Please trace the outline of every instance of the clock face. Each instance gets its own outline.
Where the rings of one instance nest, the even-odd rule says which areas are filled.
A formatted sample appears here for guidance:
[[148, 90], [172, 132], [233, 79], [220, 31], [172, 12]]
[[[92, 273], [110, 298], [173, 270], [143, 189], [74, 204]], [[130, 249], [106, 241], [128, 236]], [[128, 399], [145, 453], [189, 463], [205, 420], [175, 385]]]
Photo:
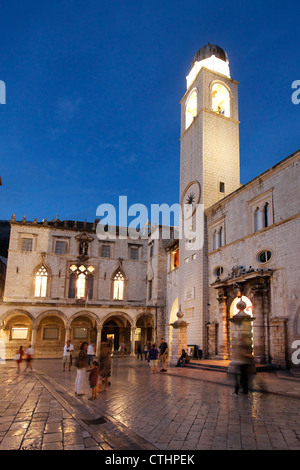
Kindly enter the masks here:
[[183, 213], [183, 215], [185, 219], [189, 218], [195, 213], [197, 206], [200, 202], [201, 190], [200, 184], [198, 181], [194, 180], [195, 181], [190, 182], [187, 186], [182, 194], [181, 201], [181, 205]]

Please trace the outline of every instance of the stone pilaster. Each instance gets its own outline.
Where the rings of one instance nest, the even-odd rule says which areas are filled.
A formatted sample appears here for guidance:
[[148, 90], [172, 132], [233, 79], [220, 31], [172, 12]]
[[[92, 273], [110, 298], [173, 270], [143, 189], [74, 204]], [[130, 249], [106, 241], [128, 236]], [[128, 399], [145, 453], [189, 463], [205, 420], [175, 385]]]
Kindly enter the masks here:
[[178, 320], [170, 325], [173, 327], [172, 344], [170, 358], [170, 365], [176, 365], [179, 358], [183, 349], [187, 350], [187, 331], [188, 323], [182, 320], [183, 312], [179, 311], [177, 314]]
[[275, 364], [284, 369], [287, 368], [287, 318], [283, 317], [279, 317], [270, 319], [270, 333], [271, 363]]
[[227, 301], [227, 297], [220, 291], [218, 295], [219, 309], [219, 316], [220, 320], [218, 328], [218, 334], [216, 339], [217, 345], [217, 353], [216, 358], [224, 360], [228, 359], [229, 355], [228, 346], [228, 326]]

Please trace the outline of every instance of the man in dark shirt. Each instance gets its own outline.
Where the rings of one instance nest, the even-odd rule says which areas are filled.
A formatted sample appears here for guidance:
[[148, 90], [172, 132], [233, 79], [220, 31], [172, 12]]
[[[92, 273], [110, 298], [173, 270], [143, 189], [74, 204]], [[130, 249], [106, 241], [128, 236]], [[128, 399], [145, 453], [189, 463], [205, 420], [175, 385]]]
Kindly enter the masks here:
[[167, 343], [166, 343], [164, 338], [161, 338], [161, 343], [159, 349], [159, 358], [162, 364], [162, 368], [159, 372], [163, 372], [167, 371], [166, 366], [167, 357], [168, 347]]

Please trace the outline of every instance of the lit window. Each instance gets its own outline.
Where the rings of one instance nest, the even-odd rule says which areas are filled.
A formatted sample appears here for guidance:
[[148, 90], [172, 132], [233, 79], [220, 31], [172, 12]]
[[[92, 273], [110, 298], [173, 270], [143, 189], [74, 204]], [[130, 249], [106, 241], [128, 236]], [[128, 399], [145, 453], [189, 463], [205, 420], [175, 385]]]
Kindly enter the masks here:
[[12, 332], [11, 337], [12, 339], [25, 340], [27, 339], [28, 333], [28, 328], [24, 327], [15, 327], [17, 328], [12, 328]]
[[22, 251], [32, 251], [33, 241], [33, 239], [27, 238], [23, 238], [22, 241]]
[[134, 340], [137, 341], [141, 341], [141, 328], [136, 328], [135, 331]]
[[47, 284], [48, 274], [46, 268], [42, 265], [38, 270], [36, 274], [35, 281], [35, 297], [46, 297], [47, 293]]
[[78, 275], [77, 282], [77, 293], [76, 297], [79, 299], [84, 298], [85, 296], [85, 286], [86, 282], [85, 275], [82, 273]]
[[186, 129], [191, 125], [193, 121], [197, 114], [197, 94], [196, 90], [192, 92], [187, 102], [186, 107]]
[[230, 98], [228, 90], [222, 85], [218, 83], [219, 84], [214, 84], [212, 88], [212, 110], [217, 113], [225, 116], [228, 117], [230, 116]]
[[120, 271], [115, 275], [114, 280], [114, 292], [113, 296], [114, 300], [123, 300], [124, 294], [124, 278], [123, 274]]
[[87, 267], [83, 265], [79, 266], [73, 265], [70, 267], [69, 290], [68, 297], [71, 298], [83, 299], [88, 300], [92, 300], [93, 296], [93, 288], [94, 278], [93, 274], [96, 269], [92, 266]]

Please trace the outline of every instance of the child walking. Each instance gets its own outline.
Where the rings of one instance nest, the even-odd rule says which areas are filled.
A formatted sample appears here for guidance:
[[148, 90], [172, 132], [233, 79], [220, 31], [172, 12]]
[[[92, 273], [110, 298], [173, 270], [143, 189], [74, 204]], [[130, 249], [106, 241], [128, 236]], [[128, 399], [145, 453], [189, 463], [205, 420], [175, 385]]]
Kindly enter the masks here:
[[99, 365], [97, 361], [93, 361], [91, 365], [91, 369], [89, 373], [89, 379], [90, 387], [92, 391], [92, 395], [90, 399], [91, 400], [93, 400], [97, 398], [97, 389], [99, 374]]

